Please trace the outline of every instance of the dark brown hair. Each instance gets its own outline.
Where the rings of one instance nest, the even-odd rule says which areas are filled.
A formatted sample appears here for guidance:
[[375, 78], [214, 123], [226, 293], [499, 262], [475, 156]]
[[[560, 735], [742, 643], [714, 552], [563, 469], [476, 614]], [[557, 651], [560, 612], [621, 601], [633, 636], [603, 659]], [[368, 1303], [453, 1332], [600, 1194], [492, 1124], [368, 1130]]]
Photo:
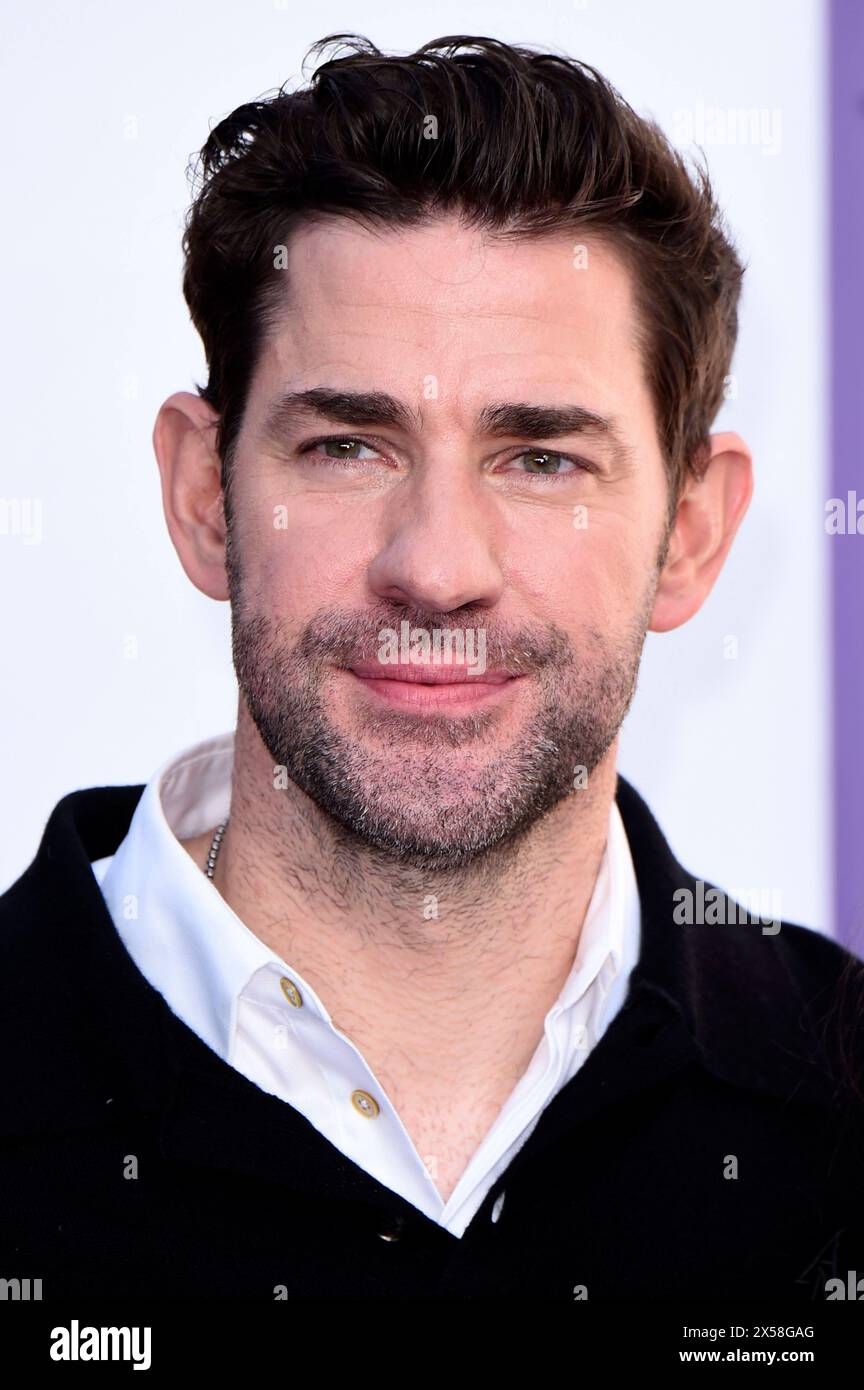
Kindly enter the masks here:
[[638, 319], [637, 332], [669, 480], [669, 521], [688, 475], [701, 476], [711, 423], [722, 401], [737, 334], [737, 307], [744, 268], [724, 230], [706, 170], [698, 164], [692, 174], [655, 122], [639, 117], [608, 81], [589, 64], [485, 37], [451, 36], [432, 40], [407, 57], [384, 55], [366, 37], [332, 33], [311, 46], [304, 59], [332, 43], [349, 51], [317, 66], [307, 87], [240, 106], [215, 126], [197, 158], [198, 188], [184, 228], [184, 295], [205, 348], [210, 380], [197, 390], [219, 415], [216, 438], [227, 508], [233, 454], [260, 348], [289, 306], [284, 269], [274, 272], [275, 247], [287, 244], [291, 230], [320, 216], [344, 216], [370, 227], [408, 228], [452, 209], [491, 235], [509, 238], [589, 232], [615, 249], [633, 274]]

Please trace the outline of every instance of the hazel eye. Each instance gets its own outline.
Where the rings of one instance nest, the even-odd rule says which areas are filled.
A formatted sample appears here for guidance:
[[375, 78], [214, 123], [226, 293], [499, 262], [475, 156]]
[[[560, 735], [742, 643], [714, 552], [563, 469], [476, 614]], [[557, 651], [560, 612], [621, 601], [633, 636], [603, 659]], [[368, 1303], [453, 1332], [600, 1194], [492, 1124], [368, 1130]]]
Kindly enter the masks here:
[[[553, 477], [566, 476], [585, 468], [580, 461], [569, 456], [555, 451], [541, 450], [527, 450], [514, 458], [513, 462], [524, 459], [530, 460], [534, 464], [540, 465], [536, 468], [516, 469], [531, 476], [549, 476]], [[558, 468], [560, 463], [573, 465], [568, 469]]]
[[309, 447], [313, 449], [317, 449], [330, 458], [352, 461], [362, 461], [357, 453], [352, 451], [366, 449], [370, 456], [375, 457], [375, 451], [362, 441], [350, 438], [335, 437], [321, 440]]

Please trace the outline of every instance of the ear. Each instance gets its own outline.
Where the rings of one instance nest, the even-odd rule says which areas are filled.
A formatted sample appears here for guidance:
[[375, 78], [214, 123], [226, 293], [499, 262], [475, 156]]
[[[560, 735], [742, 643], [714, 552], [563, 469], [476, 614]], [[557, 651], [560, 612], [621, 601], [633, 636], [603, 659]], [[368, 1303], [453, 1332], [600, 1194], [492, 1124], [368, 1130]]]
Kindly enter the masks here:
[[227, 599], [229, 595], [225, 563], [225, 539], [226, 533], [220, 475], [220, 462], [215, 449], [217, 414], [205, 401], [190, 392], [178, 392], [168, 398], [159, 409], [153, 432], [153, 444], [160, 472], [163, 507], [170, 536], [186, 574], [199, 590], [214, 599]]
[[649, 630], [663, 632], [680, 626], [698, 611], [714, 584], [751, 499], [753, 488], [752, 456], [746, 444], [737, 433], [727, 432], [710, 435], [711, 453], [701, 482], [692, 477], [679, 500], [674, 527], [670, 535], [668, 557], [657, 586]]

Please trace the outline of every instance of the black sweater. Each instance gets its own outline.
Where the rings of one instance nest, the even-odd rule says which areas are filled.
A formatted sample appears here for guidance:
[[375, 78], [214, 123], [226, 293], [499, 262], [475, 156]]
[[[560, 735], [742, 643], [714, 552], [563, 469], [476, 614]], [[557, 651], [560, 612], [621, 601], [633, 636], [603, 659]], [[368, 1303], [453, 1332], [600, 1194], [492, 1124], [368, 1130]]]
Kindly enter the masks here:
[[[120, 1298], [438, 1297], [827, 1299], [830, 1281], [864, 1269], [864, 1107], [849, 1097], [833, 1024], [839, 973], [861, 963], [819, 933], [786, 922], [775, 935], [739, 920], [725, 896], [727, 924], [683, 925], [676, 920], [676, 891], [698, 892], [695, 877], [679, 865], [639, 793], [620, 776], [616, 793], [634, 860], [642, 910], [642, 949], [624, 1006], [580, 1069], [545, 1109], [534, 1131], [493, 1186], [461, 1239], [447, 1231], [347, 1158], [286, 1102], [264, 1092], [218, 1057], [182, 1022], [134, 965], [115, 930], [90, 863], [118, 849], [144, 786], [95, 787], [68, 794], [53, 809], [33, 864], [0, 899], [0, 1279], [41, 1279], [43, 1300], [72, 1296]], [[864, 1071], [859, 1032], [852, 1061]]]

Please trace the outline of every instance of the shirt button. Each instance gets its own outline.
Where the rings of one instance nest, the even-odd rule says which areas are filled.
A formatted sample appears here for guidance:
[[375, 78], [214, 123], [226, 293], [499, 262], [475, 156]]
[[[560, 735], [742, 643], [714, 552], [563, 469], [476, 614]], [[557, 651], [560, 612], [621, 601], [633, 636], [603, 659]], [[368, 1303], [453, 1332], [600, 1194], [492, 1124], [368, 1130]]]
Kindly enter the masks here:
[[283, 993], [287, 999], [294, 1007], [298, 1008], [302, 1006], [302, 997], [296, 985], [287, 977], [281, 977], [280, 983]]
[[505, 1193], [502, 1191], [499, 1195], [494, 1204], [491, 1211], [491, 1220], [493, 1223], [497, 1223], [505, 1200]]
[[379, 1108], [378, 1104], [370, 1094], [363, 1090], [358, 1089], [351, 1092], [351, 1099], [354, 1106], [361, 1114], [372, 1119], [379, 1114]]
[[402, 1235], [405, 1223], [404, 1218], [397, 1216], [393, 1220], [387, 1229], [378, 1232], [379, 1238], [385, 1241], [391, 1242], [399, 1240]]

